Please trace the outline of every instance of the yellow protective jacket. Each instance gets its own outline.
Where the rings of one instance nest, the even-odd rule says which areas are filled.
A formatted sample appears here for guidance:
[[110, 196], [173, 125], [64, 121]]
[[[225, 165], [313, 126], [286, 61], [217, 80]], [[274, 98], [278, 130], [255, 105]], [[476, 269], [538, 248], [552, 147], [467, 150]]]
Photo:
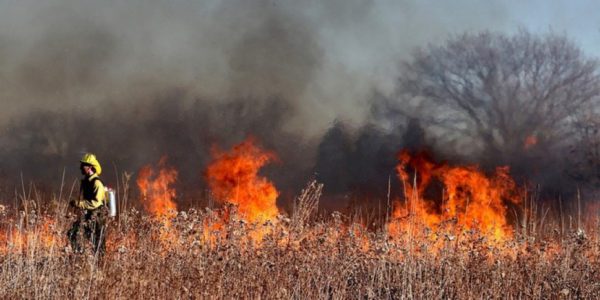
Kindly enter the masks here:
[[77, 203], [77, 207], [88, 210], [96, 209], [103, 205], [106, 201], [105, 188], [103, 183], [99, 178], [97, 174], [92, 174], [94, 175], [88, 177], [86, 176], [81, 182], [80, 199]]

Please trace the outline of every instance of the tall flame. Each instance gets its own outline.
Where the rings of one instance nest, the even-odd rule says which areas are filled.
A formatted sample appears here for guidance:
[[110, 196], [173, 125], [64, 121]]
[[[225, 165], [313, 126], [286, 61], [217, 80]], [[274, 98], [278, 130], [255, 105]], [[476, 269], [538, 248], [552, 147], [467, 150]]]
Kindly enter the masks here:
[[[405, 186], [406, 194], [406, 202], [396, 206], [393, 215], [394, 221], [390, 225], [390, 231], [404, 231], [407, 225], [402, 218], [414, 214], [422, 224], [432, 229], [438, 229], [443, 222], [453, 221], [461, 228], [468, 230], [473, 229], [496, 241], [504, 240], [513, 235], [506, 218], [507, 210], [506, 203], [518, 204], [520, 200], [515, 183], [509, 175], [508, 167], [498, 167], [494, 174], [488, 177], [475, 166], [457, 167], [434, 163], [426, 154], [422, 153], [412, 156], [407, 151], [403, 151], [398, 155], [399, 163], [397, 167], [398, 176]], [[443, 184], [444, 190], [441, 203], [424, 198], [424, 193], [433, 178], [438, 180]], [[415, 171], [412, 182], [409, 168]]]
[[213, 146], [213, 160], [207, 168], [206, 175], [210, 189], [218, 201], [235, 205], [243, 218], [250, 222], [262, 222], [275, 219], [279, 211], [276, 205], [276, 200], [279, 194], [272, 182], [257, 174], [262, 167], [276, 158], [276, 154], [264, 150], [257, 146], [253, 138], [249, 138], [243, 142], [235, 146], [228, 152], [222, 152]]
[[156, 217], [161, 218], [167, 218], [172, 216], [176, 211], [177, 207], [174, 199], [176, 195], [176, 191], [172, 186], [177, 179], [178, 173], [174, 168], [168, 166], [166, 162], [167, 159], [164, 155], [159, 161], [158, 166], [159, 170], [157, 172], [149, 165], [143, 167], [139, 172], [137, 180], [137, 184], [140, 190], [142, 197], [142, 203], [145, 209]]
[[176, 234], [171, 231], [172, 224], [171, 219], [177, 215], [175, 199], [176, 192], [173, 186], [177, 179], [178, 173], [175, 169], [167, 165], [165, 155], [159, 160], [158, 167], [158, 173], [149, 165], [142, 168], [139, 173], [137, 180], [137, 184], [142, 195], [141, 201], [147, 211], [151, 213], [154, 217], [162, 226], [159, 231], [158, 238], [165, 249], [173, 245], [176, 240]]

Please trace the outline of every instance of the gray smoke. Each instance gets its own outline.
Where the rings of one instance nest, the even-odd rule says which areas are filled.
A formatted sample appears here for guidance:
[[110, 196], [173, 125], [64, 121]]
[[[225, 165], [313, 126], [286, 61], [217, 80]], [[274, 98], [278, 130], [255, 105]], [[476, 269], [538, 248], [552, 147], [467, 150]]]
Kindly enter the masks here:
[[286, 130], [313, 137], [320, 136], [336, 117], [358, 123], [363, 121], [369, 106], [368, 101], [373, 89], [388, 93], [393, 90], [397, 64], [412, 48], [448, 34], [482, 26], [502, 28], [506, 25], [505, 8], [501, 5], [432, 5], [406, 1], [277, 1], [273, 0], [229, 1], [206, 0], [200, 1], [173, 1], [141, 0], [100, 2], [92, 1], [54, 0], [42, 1], [0, 1], [0, 87], [2, 98], [0, 124], [36, 109], [64, 112], [67, 108], [81, 113], [115, 102], [123, 106], [143, 106], [145, 102], [174, 88], [185, 90], [192, 100], [200, 98], [207, 102], [236, 101], [241, 98], [263, 99], [277, 97], [291, 104], [295, 112], [285, 123]]
[[[332, 76], [323, 81], [322, 72], [331, 72], [319, 30], [304, 13], [294, 11], [292, 5], [269, 1], [205, 1], [201, 2], [137, 1], [106, 3], [71, 1], [51, 1], [43, 3], [25, 1], [4, 4], [1, 16], [5, 23], [0, 30], [3, 110], [0, 117], [1, 123], [29, 114], [34, 108], [62, 113], [68, 108], [80, 113], [103, 108], [118, 103], [119, 108], [142, 107], [149, 101], [174, 89], [184, 90], [187, 97], [173, 100], [189, 104], [199, 98], [208, 104], [238, 101], [249, 98], [259, 102], [276, 97], [288, 103], [296, 111], [283, 126], [290, 131], [314, 133], [326, 126], [333, 109], [322, 94], [331, 92], [329, 85], [344, 81]], [[360, 111], [354, 104], [363, 92], [354, 99], [345, 99], [347, 112]], [[339, 74], [349, 73], [340, 70]]]
[[502, 0], [483, 3], [466, 0], [450, 3], [431, 1], [372, 1], [350, 0], [317, 1], [235, 0], [172, 1], [142, 0], [120, 1], [25, 0], [0, 2], [0, 178], [18, 182], [21, 171], [28, 178], [56, 187], [65, 166], [69, 178], [77, 177], [77, 160], [84, 151], [94, 151], [104, 163], [109, 177], [116, 170], [136, 171], [142, 165], [155, 162], [163, 155], [168, 155], [170, 163], [180, 170], [180, 182], [189, 190], [203, 192], [202, 170], [210, 158], [209, 149], [213, 143], [226, 148], [253, 134], [264, 146], [279, 153], [280, 162], [266, 170], [283, 190], [293, 193], [309, 178], [314, 176], [324, 181], [332, 193], [375, 186], [384, 188], [393, 169], [395, 152], [401, 147], [422, 146], [425, 134], [414, 116], [399, 116], [380, 99], [394, 93], [399, 64], [414, 47], [445, 38], [452, 33], [485, 29], [512, 30], [530, 19], [521, 13], [538, 4], [515, 4], [509, 8]]
[[229, 146], [255, 134], [265, 146], [286, 154], [288, 145], [303, 145], [306, 134], [294, 126], [294, 121], [308, 132], [324, 124], [317, 115], [312, 122], [300, 115], [301, 106], [310, 105], [305, 95], [322, 63], [324, 51], [317, 38], [317, 34], [306, 19], [270, 1], [252, 1], [185, 3], [134, 1], [127, 3], [97, 4], [93, 2], [53, 1], [42, 4], [26, 2], [3, 5], [7, 25], [0, 32], [0, 58], [3, 100], [0, 122], [4, 133], [0, 139], [3, 177], [18, 179], [19, 172], [37, 180], [54, 183], [66, 166], [76, 175], [77, 158], [85, 151], [96, 152], [105, 164], [132, 171], [165, 155], [181, 172], [181, 183], [201, 185], [201, 173], [209, 158], [208, 152], [212, 144]]

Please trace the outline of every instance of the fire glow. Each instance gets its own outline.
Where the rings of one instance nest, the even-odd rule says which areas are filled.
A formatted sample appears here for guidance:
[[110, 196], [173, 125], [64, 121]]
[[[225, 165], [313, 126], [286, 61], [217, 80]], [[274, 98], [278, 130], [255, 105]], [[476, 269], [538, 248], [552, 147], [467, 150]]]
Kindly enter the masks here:
[[11, 253], [19, 253], [26, 250], [39, 249], [50, 251], [53, 249], [58, 249], [64, 241], [64, 238], [56, 234], [55, 225], [55, 221], [47, 217], [45, 217], [40, 220], [41, 221], [31, 228], [20, 230], [15, 228], [0, 233], [0, 241], [3, 241], [0, 245], [0, 253], [4, 254]]
[[159, 218], [165, 218], [172, 217], [177, 208], [174, 200], [176, 193], [175, 189], [171, 186], [177, 181], [178, 172], [174, 169], [166, 165], [167, 158], [165, 156], [160, 159], [158, 166], [159, 171], [155, 172], [153, 168], [149, 165], [142, 168], [139, 172], [137, 184], [142, 196], [142, 203], [148, 212]]
[[177, 215], [177, 207], [175, 201], [176, 192], [173, 186], [177, 179], [178, 173], [175, 169], [167, 165], [167, 159], [164, 155], [159, 161], [158, 166], [158, 171], [156, 171], [149, 165], [142, 168], [139, 173], [137, 183], [139, 189], [141, 193], [141, 200], [144, 207], [156, 220], [162, 224], [162, 227], [159, 234], [159, 240], [164, 245], [172, 244], [174, 240], [174, 234], [170, 231], [171, 227], [171, 219]]
[[[425, 229], [433, 233], [420, 237], [428, 239], [435, 235], [443, 234], [457, 236], [466, 231], [476, 231], [490, 241], [495, 242], [507, 241], [513, 237], [513, 228], [507, 218], [507, 205], [519, 205], [522, 196], [506, 167], [498, 167], [492, 175], [485, 174], [475, 166], [452, 166], [436, 163], [424, 153], [413, 155], [406, 150], [398, 154], [397, 175], [404, 187], [404, 199], [396, 201], [391, 217], [385, 227], [392, 238], [407, 237], [417, 237]], [[279, 221], [281, 213], [276, 204], [279, 193], [274, 184], [259, 173], [262, 168], [278, 158], [275, 153], [262, 149], [252, 137], [226, 151], [222, 151], [213, 146], [213, 159], [204, 171], [212, 195], [224, 207], [211, 217], [206, 218], [198, 231], [201, 237], [189, 236], [192, 241], [203, 241], [206, 245], [213, 246], [221, 239], [227, 238], [227, 228], [240, 219], [250, 226], [243, 231], [254, 246], [259, 246], [266, 235], [271, 234], [272, 226], [287, 226]], [[140, 201], [144, 208], [160, 226], [154, 238], [158, 240], [164, 253], [186, 243], [186, 238], [181, 238], [180, 228], [173, 223], [177, 216], [176, 193], [174, 186], [178, 176], [177, 170], [167, 164], [167, 159], [163, 156], [156, 166], [147, 165], [140, 170], [136, 181], [140, 194]], [[4, 235], [6, 240], [10, 240], [6, 247], [0, 249], [4, 252], [27, 248], [33, 245], [29, 240], [32, 236], [42, 242], [41, 247], [51, 248], [64, 239], [52, 232], [53, 224], [47, 219], [31, 237], [19, 231], [13, 230]], [[330, 242], [334, 244], [347, 232], [363, 253], [372, 250], [366, 226], [353, 223], [344, 225], [340, 220], [341, 231], [333, 229]], [[108, 241], [110, 252], [124, 245], [135, 247], [136, 236], [131, 236], [117, 240], [109, 236]], [[317, 237], [329, 231], [320, 229], [305, 231], [308, 236]], [[439, 197], [432, 193], [431, 187], [439, 183]]]
[[276, 200], [279, 194], [272, 182], [258, 174], [259, 170], [268, 163], [276, 159], [276, 154], [263, 150], [257, 146], [254, 139], [250, 138], [245, 141], [233, 147], [230, 152], [223, 152], [213, 147], [213, 161], [207, 168], [206, 175], [210, 190], [219, 202], [235, 205], [241, 216], [251, 223], [270, 221], [274, 220], [279, 211], [276, 205]]
[[[455, 230], [451, 234], [457, 235], [456, 229], [463, 230], [475, 230], [492, 241], [504, 241], [512, 236], [512, 229], [507, 220], [507, 203], [519, 204], [521, 199], [517, 190], [515, 183], [509, 175], [508, 167], [497, 167], [495, 173], [488, 177], [475, 166], [464, 166], [456, 167], [434, 163], [424, 152], [413, 156], [407, 151], [403, 151], [398, 155], [399, 163], [397, 167], [398, 177], [402, 181], [405, 191], [405, 203], [397, 202], [389, 228], [392, 233], [396, 235], [408, 231], [410, 225], [415, 224], [408, 221], [415, 217], [418, 223], [434, 231], [439, 231], [442, 224], [455, 223]], [[424, 193], [434, 178], [443, 184], [443, 195], [440, 201], [424, 198]], [[413, 169], [414, 175], [410, 176]]]

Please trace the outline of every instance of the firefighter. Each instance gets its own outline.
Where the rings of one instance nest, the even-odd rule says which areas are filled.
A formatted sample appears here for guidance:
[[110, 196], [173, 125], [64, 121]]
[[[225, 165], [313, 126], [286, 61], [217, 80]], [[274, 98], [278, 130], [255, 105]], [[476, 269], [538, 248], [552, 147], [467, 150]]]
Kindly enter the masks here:
[[94, 254], [103, 255], [105, 248], [106, 224], [108, 213], [106, 202], [105, 187], [99, 176], [102, 171], [101, 165], [94, 154], [86, 153], [80, 161], [80, 168], [84, 177], [81, 181], [80, 194], [78, 199], [71, 201], [70, 205], [80, 210], [78, 217], [68, 232], [68, 236], [71, 243], [72, 250], [77, 253], [83, 253], [82, 245], [83, 237], [91, 242]]

